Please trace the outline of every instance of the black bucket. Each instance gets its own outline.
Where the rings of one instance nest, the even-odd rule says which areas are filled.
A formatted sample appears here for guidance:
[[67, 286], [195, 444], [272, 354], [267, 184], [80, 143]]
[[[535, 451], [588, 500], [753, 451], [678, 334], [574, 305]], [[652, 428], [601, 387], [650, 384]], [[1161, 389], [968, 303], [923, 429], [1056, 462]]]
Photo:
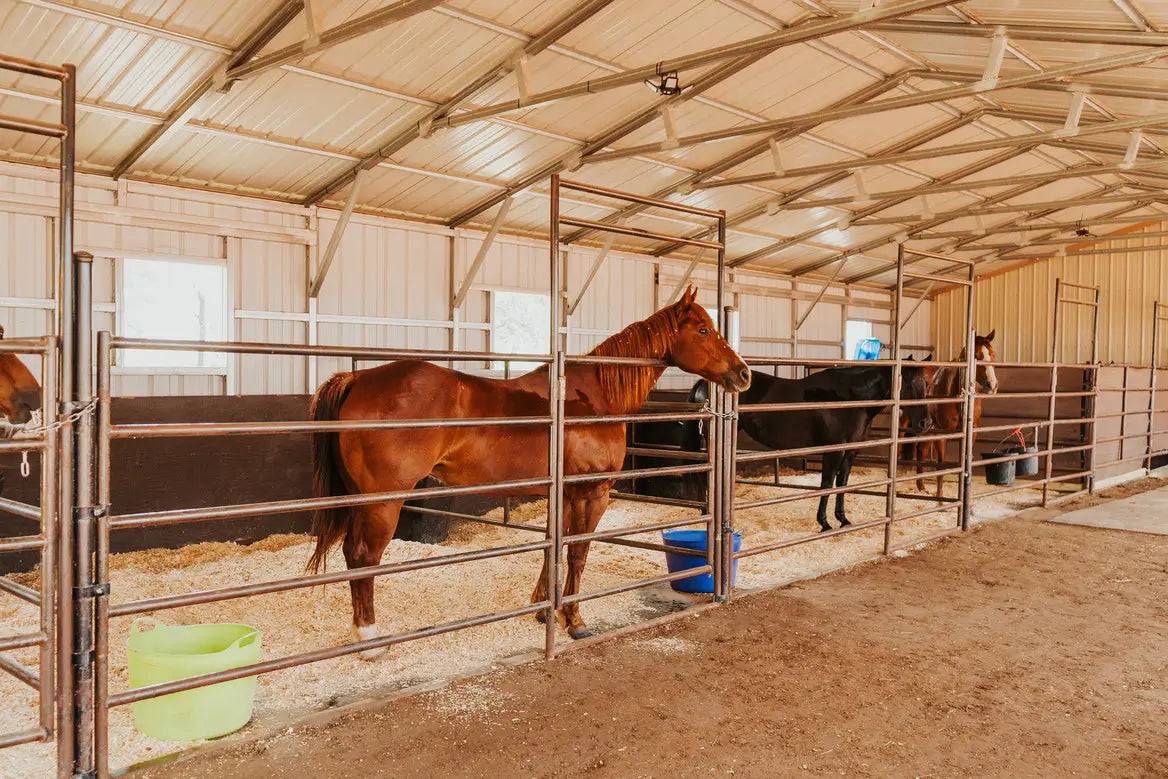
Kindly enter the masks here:
[[1029, 454], [1034, 454], [1034, 456], [1014, 461], [1015, 465], [1015, 475], [1019, 477], [1037, 475], [1039, 467], [1039, 460], [1036, 454], [1038, 450], [1036, 446], [1028, 446], [1024, 448], [1021, 446], [1013, 446], [1005, 452], [1012, 455]]
[[[1003, 486], [1008, 486], [1014, 483], [1016, 472], [1015, 461], [1009, 460], [1002, 462], [987, 462], [985, 466], [985, 477], [988, 484]], [[999, 457], [1006, 457], [1010, 456], [1008, 452], [997, 452], [986, 455], [987, 459]]]

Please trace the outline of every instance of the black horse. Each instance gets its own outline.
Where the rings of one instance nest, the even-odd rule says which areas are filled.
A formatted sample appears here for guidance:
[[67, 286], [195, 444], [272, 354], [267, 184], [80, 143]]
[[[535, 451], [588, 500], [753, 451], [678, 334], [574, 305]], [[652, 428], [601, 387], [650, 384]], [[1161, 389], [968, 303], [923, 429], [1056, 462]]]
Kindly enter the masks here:
[[[788, 449], [859, 442], [868, 438], [873, 421], [885, 407], [862, 407], [744, 413], [739, 414], [738, 428], [760, 443], [772, 449]], [[739, 394], [740, 407], [753, 404], [892, 400], [892, 368], [887, 366], [849, 366], [824, 370], [800, 379], [787, 379], [754, 372], [751, 387]], [[822, 455], [821, 489], [847, 486], [857, 449], [829, 453]], [[924, 367], [903, 366], [901, 400], [925, 399], [928, 387]], [[910, 435], [922, 435], [932, 426], [928, 405], [913, 405], [903, 409], [908, 418]], [[832, 529], [827, 519], [828, 495], [820, 497], [817, 520], [823, 532]], [[835, 516], [841, 527], [850, 524], [845, 512], [845, 492], [836, 495]], [[698, 382], [690, 396], [699, 401], [706, 400], [706, 383]], [[694, 441], [692, 433], [685, 440]]]

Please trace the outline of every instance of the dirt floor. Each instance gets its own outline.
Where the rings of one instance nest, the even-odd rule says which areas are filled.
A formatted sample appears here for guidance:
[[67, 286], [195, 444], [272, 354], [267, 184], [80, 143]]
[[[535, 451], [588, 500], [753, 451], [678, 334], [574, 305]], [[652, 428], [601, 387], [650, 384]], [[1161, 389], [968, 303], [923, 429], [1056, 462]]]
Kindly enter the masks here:
[[[170, 777], [577, 776], [613, 777], [686, 776], [1168, 776], [1168, 537], [1042, 523], [1052, 512], [1031, 511], [894, 558], [751, 596], [656, 629], [579, 648], [551, 662], [505, 667], [431, 692], [321, 715], [317, 723], [289, 728], [261, 741], [206, 748], [183, 760], [140, 770], [134, 779]], [[1146, 479], [1064, 507], [1069, 509], [1165, 484]]]

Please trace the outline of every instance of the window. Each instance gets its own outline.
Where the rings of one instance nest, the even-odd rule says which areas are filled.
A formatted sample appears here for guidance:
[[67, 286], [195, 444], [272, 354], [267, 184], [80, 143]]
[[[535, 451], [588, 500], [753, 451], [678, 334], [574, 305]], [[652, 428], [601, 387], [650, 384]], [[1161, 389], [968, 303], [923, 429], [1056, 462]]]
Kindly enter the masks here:
[[[548, 294], [506, 291], [494, 291], [492, 295], [491, 321], [492, 325], [492, 350], [496, 352], [524, 354], [549, 354], [550, 302]], [[534, 362], [511, 362], [510, 371], [513, 376], [523, 372], [532, 370], [542, 364]], [[496, 370], [504, 370], [504, 362], [496, 361], [490, 366]]]
[[[209, 262], [127, 259], [122, 262], [121, 288], [118, 297], [121, 335], [133, 338], [216, 341], [227, 339], [227, 270], [225, 264]], [[226, 367], [226, 355], [200, 352], [125, 350], [119, 364], [129, 367], [156, 368], [203, 368], [220, 369]]]
[[849, 360], [854, 359], [858, 359], [857, 349], [861, 341], [873, 337], [873, 328], [871, 322], [863, 320], [849, 320], [846, 322], [845, 339], [845, 345], [844, 358]]

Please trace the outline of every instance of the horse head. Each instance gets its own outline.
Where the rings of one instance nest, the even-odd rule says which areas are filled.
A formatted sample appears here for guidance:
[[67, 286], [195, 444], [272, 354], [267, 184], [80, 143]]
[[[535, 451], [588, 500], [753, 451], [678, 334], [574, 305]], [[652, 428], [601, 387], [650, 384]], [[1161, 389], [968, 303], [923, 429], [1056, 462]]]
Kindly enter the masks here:
[[705, 308], [696, 303], [697, 289], [691, 286], [673, 308], [678, 321], [676, 335], [666, 357], [667, 361], [679, 368], [722, 386], [730, 392], [739, 392], [749, 388], [751, 381], [751, 370], [720, 333]]
[[[927, 375], [928, 368], [919, 364], [909, 365], [902, 365], [900, 400], [920, 400], [928, 397], [929, 383]], [[902, 413], [908, 418], [910, 435], [917, 436], [924, 434], [934, 426], [930, 408], [927, 404], [914, 404], [902, 408]], [[915, 362], [911, 356], [906, 360]]]
[[[8, 419], [12, 424], [21, 425], [28, 423], [32, 418], [32, 413], [41, 408], [41, 391], [38, 383], [31, 372], [14, 352], [0, 353], [0, 414]], [[0, 339], [3, 339], [4, 331], [0, 326]]]
[[996, 334], [996, 327], [984, 336], [975, 334], [975, 359], [977, 363], [976, 378], [979, 388], [985, 388], [988, 394], [996, 394], [1000, 385], [992, 364], [996, 359], [996, 354], [993, 347], [993, 340]]

